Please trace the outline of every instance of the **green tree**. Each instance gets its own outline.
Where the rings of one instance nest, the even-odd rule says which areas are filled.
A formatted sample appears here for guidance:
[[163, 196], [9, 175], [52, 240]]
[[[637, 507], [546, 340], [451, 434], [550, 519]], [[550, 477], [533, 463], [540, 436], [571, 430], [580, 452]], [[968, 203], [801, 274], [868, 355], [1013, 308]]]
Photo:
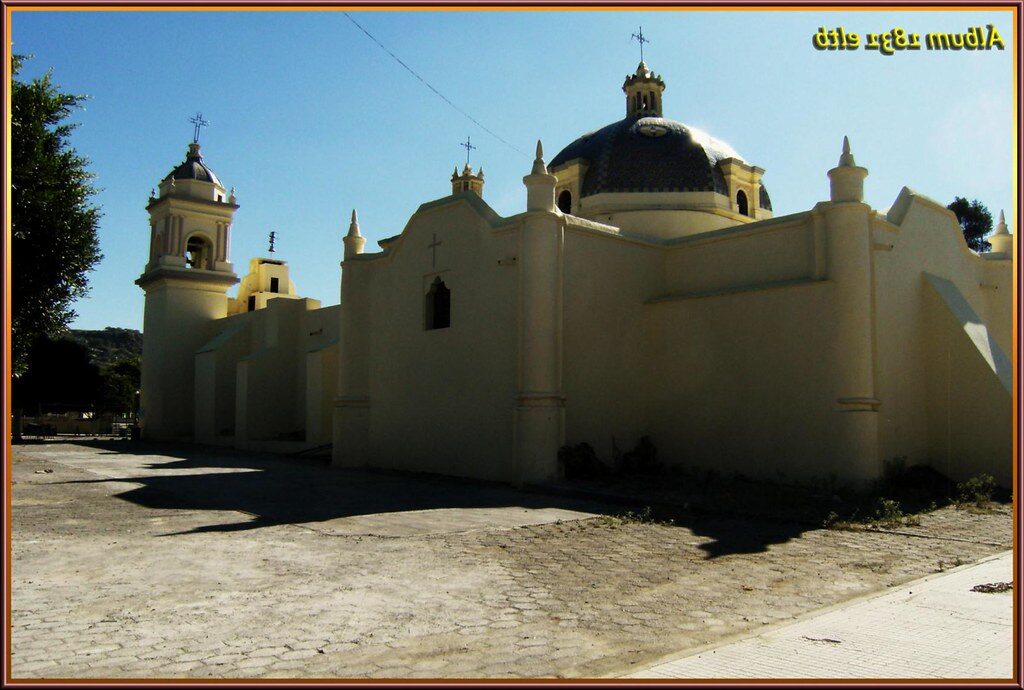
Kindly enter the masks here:
[[14, 407], [30, 413], [61, 412], [72, 410], [84, 411], [94, 409], [103, 386], [104, 380], [99, 368], [90, 361], [87, 348], [67, 338], [51, 339], [44, 336], [37, 339], [30, 348], [26, 358], [27, 364], [25, 373], [12, 382], [12, 395]]
[[16, 79], [25, 58], [16, 55], [12, 59], [11, 109], [12, 173], [11, 293], [12, 368], [16, 377], [25, 372], [32, 343], [41, 336], [55, 337], [66, 330], [75, 313], [71, 308], [72, 302], [88, 293], [87, 274], [102, 257], [97, 247], [97, 229], [100, 212], [90, 201], [97, 190], [90, 184], [93, 176], [87, 169], [88, 162], [69, 145], [70, 134], [76, 126], [66, 121], [86, 97], [64, 93], [51, 81], [51, 73], [26, 83]]
[[992, 231], [993, 223], [992, 216], [987, 207], [975, 199], [970, 201], [961, 197], [955, 197], [954, 201], [946, 207], [955, 213], [962, 229], [963, 234], [969, 248], [979, 252], [991, 250], [991, 244], [983, 238]]
[[136, 402], [136, 393], [140, 386], [140, 367], [138, 358], [120, 360], [111, 366], [101, 369], [100, 374], [102, 381], [97, 401], [97, 410], [117, 413], [130, 413], [135, 410]]

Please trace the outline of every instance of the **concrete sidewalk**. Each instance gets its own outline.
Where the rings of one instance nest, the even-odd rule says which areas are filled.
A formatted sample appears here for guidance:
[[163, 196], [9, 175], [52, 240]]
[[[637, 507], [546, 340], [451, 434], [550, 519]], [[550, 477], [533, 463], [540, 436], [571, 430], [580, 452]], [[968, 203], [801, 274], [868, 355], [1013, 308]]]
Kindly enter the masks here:
[[725, 645], [694, 652], [631, 674], [626, 678], [672, 679], [677, 678], [865, 678], [1011, 679], [1013, 669], [1013, 592], [983, 593], [971, 591], [975, 585], [1013, 581], [1012, 552], [1005, 552], [973, 564], [924, 578], [877, 595], [839, 606], [807, 619]]

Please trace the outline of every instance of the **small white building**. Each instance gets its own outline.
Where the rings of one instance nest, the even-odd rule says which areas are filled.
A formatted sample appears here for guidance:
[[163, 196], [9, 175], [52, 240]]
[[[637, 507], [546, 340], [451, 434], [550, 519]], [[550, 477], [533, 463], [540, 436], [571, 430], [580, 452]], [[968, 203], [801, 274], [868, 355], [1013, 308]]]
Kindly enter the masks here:
[[422, 204], [399, 235], [380, 242], [381, 252], [367, 252], [354, 211], [344, 241], [340, 306], [320, 308], [319, 301], [297, 297], [285, 261], [254, 258], [236, 299], [226, 293], [238, 280], [228, 259], [234, 202], [193, 146], [149, 202], [152, 238], [149, 264], [137, 282], [146, 292], [142, 389], [144, 436], [269, 449], [306, 448], [331, 444], [334, 464], [415, 470], [519, 482], [556, 478], [560, 446], [588, 441], [604, 459], [648, 436], [665, 463], [792, 480], [862, 481], [878, 477], [890, 459], [929, 464], [958, 480], [985, 471], [1009, 486], [1012, 466], [1012, 238], [1001, 219], [989, 253], [969, 251], [955, 217], [946, 207], [905, 187], [885, 214], [862, 203], [866, 169], [857, 165], [847, 141], [829, 177], [830, 198], [801, 213], [774, 218], [761, 169], [703, 132], [663, 116], [664, 81], [643, 63], [624, 82], [626, 117], [571, 142], [546, 166], [540, 146], [525, 183], [525, 212], [502, 218], [483, 201], [483, 172], [454, 171], [451, 195]]

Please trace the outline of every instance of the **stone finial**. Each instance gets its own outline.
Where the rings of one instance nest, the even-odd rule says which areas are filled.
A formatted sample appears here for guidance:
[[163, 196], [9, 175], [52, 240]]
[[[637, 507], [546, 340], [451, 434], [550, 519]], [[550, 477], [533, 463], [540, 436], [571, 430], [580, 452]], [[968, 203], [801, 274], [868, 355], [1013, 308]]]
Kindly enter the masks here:
[[848, 136], [844, 136], [842, 152], [838, 165], [842, 167], [851, 167], [856, 166], [856, 162], [852, 153]]
[[155, 188], [151, 188], [150, 197], [151, 198], [155, 198], [156, 196], [156, 192]]
[[1004, 211], [1000, 210], [998, 222], [996, 227], [995, 234], [999, 235], [1002, 234], [1009, 234], [1006, 226]]
[[236, 197], [235, 188], [232, 186], [230, 190], [229, 197], [229, 203], [234, 204], [236, 203]]
[[1003, 210], [1000, 210], [999, 219], [994, 233], [986, 238], [991, 246], [991, 253], [997, 255], [1002, 254], [1004, 259], [1008, 259], [1012, 258], [1014, 240], [1012, 235], [1008, 231]]
[[365, 245], [365, 241], [360, 232], [356, 210], [354, 208], [352, 211], [349, 229], [347, 235], [343, 238], [344, 250], [344, 259], [348, 259], [354, 256], [361, 254]]
[[348, 232], [347, 237], [361, 237], [360, 229], [359, 227], [356, 209], [352, 209], [350, 224]]
[[543, 151], [541, 139], [538, 139], [536, 150], [536, 157], [530, 174], [538, 175], [536, 174], [547, 174], [548, 172], [543, 157]]
[[543, 158], [543, 149], [542, 142], [538, 139], [536, 150], [536, 157], [530, 174], [524, 177], [523, 181], [527, 189], [527, 211], [536, 211], [555, 212], [554, 193], [557, 178], [549, 173]]
[[864, 181], [867, 176], [868, 172], [865, 168], [856, 165], [851, 149], [848, 137], [844, 136], [842, 153], [837, 166], [827, 172], [830, 180], [830, 200], [834, 202], [862, 202], [864, 197]]
[[478, 171], [477, 176], [482, 179], [483, 179], [484, 175], [484, 172], [482, 166], [481, 166]]

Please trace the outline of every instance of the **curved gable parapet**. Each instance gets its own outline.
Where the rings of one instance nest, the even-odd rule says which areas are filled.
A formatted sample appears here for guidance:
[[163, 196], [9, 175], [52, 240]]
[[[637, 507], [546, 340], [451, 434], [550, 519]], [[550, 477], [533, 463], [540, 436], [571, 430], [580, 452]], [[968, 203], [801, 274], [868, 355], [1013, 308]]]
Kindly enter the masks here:
[[421, 204], [410, 217], [401, 233], [379, 240], [378, 245], [382, 248], [382, 252], [357, 255], [356, 259], [375, 259], [387, 256], [392, 257], [398, 252], [403, 245], [406, 237], [424, 215], [430, 215], [464, 205], [469, 207], [476, 216], [483, 220], [490, 229], [495, 230], [515, 225], [518, 221], [516, 216], [507, 218], [500, 215], [492, 208], [478, 195], [472, 192], [465, 191]]
[[509, 220], [499, 214], [483, 199], [475, 193], [466, 191], [454, 194], [421, 204], [410, 218], [401, 234], [405, 233], [416, 217], [421, 214], [450, 205], [465, 202], [493, 228], [498, 228], [510, 224]]
[[981, 256], [968, 247], [956, 215], [944, 205], [933, 199], [904, 186], [893, 204], [885, 214], [885, 220], [901, 229], [920, 223], [925, 224], [952, 239], [962, 254], [974, 260], [984, 260]]

